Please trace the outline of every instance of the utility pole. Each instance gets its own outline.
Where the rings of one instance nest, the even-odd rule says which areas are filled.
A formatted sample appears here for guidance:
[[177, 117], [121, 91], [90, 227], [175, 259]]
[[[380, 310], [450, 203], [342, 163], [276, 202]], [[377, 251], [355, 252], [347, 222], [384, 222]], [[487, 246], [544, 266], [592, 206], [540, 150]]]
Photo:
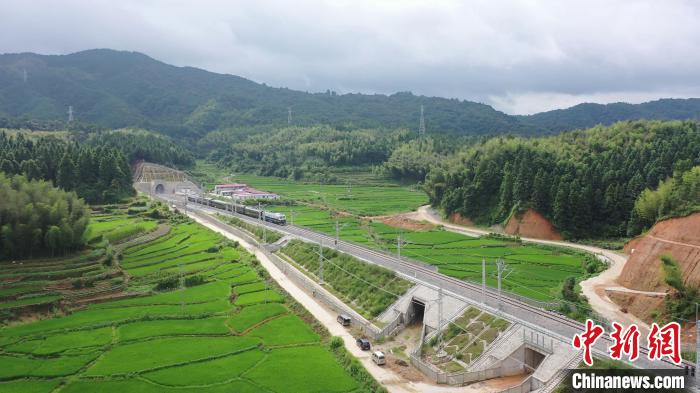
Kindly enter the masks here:
[[424, 137], [425, 133], [426, 133], [424, 115], [424, 107], [422, 104], [421, 106], [420, 120], [419, 129], [419, 137]]
[[443, 342], [443, 334], [442, 330], [443, 326], [443, 292], [441, 287], [439, 287], [438, 290], [438, 336], [439, 343], [438, 346], [438, 351], [442, 350]]
[[338, 220], [336, 216], [335, 225], [336, 238], [335, 241], [335, 247], [337, 250], [339, 241], [339, 236], [340, 228]]
[[482, 258], [482, 300], [485, 305], [486, 302], [486, 263], [485, 258]]
[[69, 106], [68, 109], [68, 123], [73, 122], [74, 118], [73, 106]]
[[700, 324], [698, 318], [698, 305], [699, 304], [695, 303], [695, 380], [698, 381], [698, 372], [700, 372]]
[[292, 121], [292, 110], [291, 106], [289, 107], [288, 108], [288, 125], [291, 125]]
[[399, 234], [397, 238], [397, 257], [400, 261], [401, 257], [401, 245], [402, 241], [401, 239], [401, 235]]
[[501, 298], [502, 278], [502, 274], [505, 269], [505, 263], [503, 259], [499, 258], [496, 263], [497, 263], [498, 285], [498, 309], [500, 310], [502, 305], [501, 302]]
[[323, 285], [324, 281], [324, 268], [323, 247], [322, 242], [323, 241], [319, 242], [319, 274], [320, 284]]

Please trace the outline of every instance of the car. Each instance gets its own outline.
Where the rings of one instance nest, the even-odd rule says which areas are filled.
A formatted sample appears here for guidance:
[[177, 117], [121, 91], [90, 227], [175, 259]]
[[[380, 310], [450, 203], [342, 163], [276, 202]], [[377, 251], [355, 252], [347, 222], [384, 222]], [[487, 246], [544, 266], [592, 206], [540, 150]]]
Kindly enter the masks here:
[[372, 361], [376, 364], [381, 366], [386, 364], [386, 359], [384, 353], [380, 351], [376, 351], [372, 353]]
[[356, 341], [357, 346], [362, 350], [369, 350], [371, 349], [371, 345], [369, 341], [367, 339], [361, 338], [357, 338]]
[[344, 314], [341, 314], [337, 316], [337, 321], [343, 326], [349, 326], [351, 323], [351, 319], [348, 315]]

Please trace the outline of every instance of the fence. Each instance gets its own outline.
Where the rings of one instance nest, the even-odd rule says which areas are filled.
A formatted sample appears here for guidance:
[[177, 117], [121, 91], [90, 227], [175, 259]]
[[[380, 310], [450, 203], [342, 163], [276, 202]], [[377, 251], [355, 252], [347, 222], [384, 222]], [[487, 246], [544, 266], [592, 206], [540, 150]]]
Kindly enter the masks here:
[[373, 339], [378, 339], [391, 334], [403, 321], [403, 313], [398, 313], [394, 319], [381, 329], [374, 325], [354, 310], [342, 302], [320, 285], [290, 264], [286, 262], [262, 245], [252, 236], [242, 229], [224, 223], [227, 229], [247, 242], [258, 247], [265, 256], [286, 276], [297, 285], [303, 288], [312, 294], [312, 296], [325, 304], [335, 312], [350, 315], [353, 321], [353, 325], [359, 327], [360, 331]]
[[411, 364], [433, 381], [439, 384], [446, 384], [456, 386], [461, 386], [469, 383], [511, 375], [514, 375], [523, 371], [522, 368], [518, 369], [499, 366], [477, 371], [465, 371], [454, 373], [448, 373], [439, 369], [432, 365], [427, 363], [421, 359], [419, 351], [414, 351], [410, 356]]

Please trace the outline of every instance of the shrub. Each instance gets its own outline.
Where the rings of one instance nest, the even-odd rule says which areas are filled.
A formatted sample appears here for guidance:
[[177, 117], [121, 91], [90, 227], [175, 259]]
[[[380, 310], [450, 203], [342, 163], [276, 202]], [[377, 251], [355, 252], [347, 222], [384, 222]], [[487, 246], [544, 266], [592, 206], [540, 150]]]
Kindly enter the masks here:
[[155, 290], [160, 291], [176, 289], [179, 285], [179, 281], [178, 277], [174, 276], [170, 276], [172, 277], [167, 277], [160, 280], [155, 287]]
[[191, 287], [199, 285], [206, 283], [206, 281], [204, 277], [197, 275], [193, 276], [185, 277], [184, 284], [187, 287]]
[[333, 336], [330, 341], [329, 345], [332, 351], [333, 349], [334, 351], [343, 346], [343, 340], [341, 337], [337, 336]]

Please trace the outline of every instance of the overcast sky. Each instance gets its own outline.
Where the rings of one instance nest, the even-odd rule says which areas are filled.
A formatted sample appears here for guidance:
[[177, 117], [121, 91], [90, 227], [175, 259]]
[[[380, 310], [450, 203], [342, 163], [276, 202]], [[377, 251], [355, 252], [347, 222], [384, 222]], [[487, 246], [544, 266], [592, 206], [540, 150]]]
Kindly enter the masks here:
[[409, 91], [423, 95], [450, 97], [483, 102], [510, 114], [524, 114], [571, 106], [581, 102], [639, 102], [668, 97], [700, 97], [700, 1], [662, 0], [644, 1], [574, 0], [534, 1], [453, 1], [367, 0], [327, 1], [297, 0], [278, 1], [72, 0], [52, 1], [0, 0], [0, 52], [36, 52], [46, 54], [63, 54], [97, 47], [139, 51], [170, 64], [195, 66], [212, 71], [239, 75], [259, 82], [301, 90], [378, 93]]

